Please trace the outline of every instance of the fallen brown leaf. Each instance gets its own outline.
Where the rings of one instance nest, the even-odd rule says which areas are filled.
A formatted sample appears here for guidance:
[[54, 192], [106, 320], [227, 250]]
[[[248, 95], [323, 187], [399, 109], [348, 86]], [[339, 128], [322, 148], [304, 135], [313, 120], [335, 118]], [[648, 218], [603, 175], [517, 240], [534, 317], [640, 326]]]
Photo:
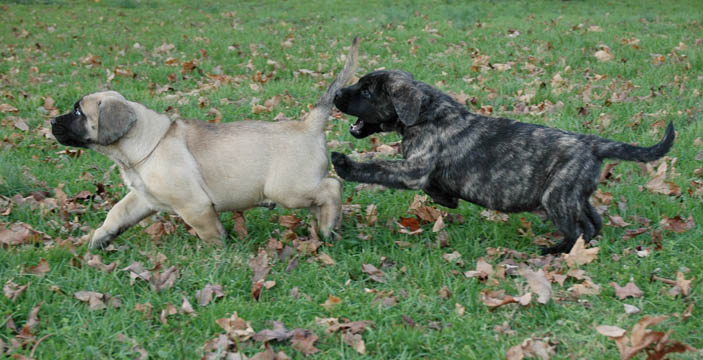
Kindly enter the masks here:
[[551, 285], [549, 281], [546, 277], [544, 271], [540, 268], [537, 272], [533, 271], [527, 267], [521, 267], [519, 270], [519, 274], [526, 279], [530, 288], [532, 292], [538, 296], [537, 301], [538, 303], [545, 304], [549, 301], [552, 295], [552, 290]]
[[74, 293], [74, 297], [79, 300], [83, 302], [88, 302], [90, 310], [98, 310], [103, 309], [107, 307], [103, 301], [104, 295], [101, 293], [89, 291], [79, 291]]
[[225, 332], [229, 338], [236, 342], [244, 342], [250, 339], [255, 333], [252, 328], [249, 322], [239, 317], [235, 311], [229, 318], [225, 318], [217, 319], [216, 322]]
[[288, 340], [292, 336], [292, 332], [287, 330], [282, 322], [278, 321], [273, 321], [273, 329], [265, 329], [260, 331], [253, 335], [252, 339], [257, 342], [268, 342], [273, 340], [281, 342]]
[[351, 347], [355, 350], [362, 355], [366, 353], [366, 349], [365, 344], [360, 334], [344, 333], [342, 335], [342, 341]]
[[693, 278], [687, 280], [682, 272], [678, 271], [677, 272], [676, 283], [681, 289], [682, 293], [684, 296], [688, 296], [690, 294], [691, 284], [691, 282], [695, 279]]
[[232, 213], [234, 224], [234, 230], [237, 234], [240, 239], [245, 239], [248, 235], [248, 231], [246, 225], [246, 221], [243, 212], [236, 211]]
[[574, 267], [589, 263], [596, 259], [599, 249], [598, 247], [587, 249], [585, 248], [585, 244], [581, 235], [577, 240], [569, 253], [562, 255], [566, 262], [569, 267]]
[[256, 257], [249, 258], [249, 265], [253, 272], [251, 281], [253, 284], [258, 282], [263, 281], [268, 274], [270, 272], [271, 268], [269, 264], [269, 258], [267, 253], [264, 248], [259, 248]]
[[203, 290], [197, 291], [195, 296], [199, 306], [203, 307], [208, 305], [213, 299], [220, 298], [224, 296], [223, 290], [221, 285], [217, 284], [207, 284]]
[[573, 296], [578, 297], [585, 295], [596, 295], [600, 294], [601, 287], [597, 284], [593, 283], [591, 279], [587, 278], [580, 284], [576, 284], [566, 290], [571, 292]]
[[611, 52], [609, 47], [601, 44], [600, 48], [594, 55], [597, 59], [597, 60], [601, 62], [605, 62], [610, 61], [614, 59], [614, 55]]
[[21, 295], [22, 295], [31, 283], [31, 282], [21, 286], [15, 283], [11, 280], [8, 280], [3, 287], [3, 291], [4, 295], [12, 301], [14, 301]]
[[329, 294], [328, 298], [321, 306], [328, 310], [330, 310], [335, 306], [341, 303], [342, 299], [338, 297]]
[[162, 272], [153, 271], [150, 281], [151, 286], [154, 291], [158, 292], [162, 290], [171, 288], [174, 284], [176, 280], [179, 276], [179, 272], [176, 266], [172, 266]]
[[87, 253], [83, 256], [83, 260], [85, 260], [86, 265], [109, 273], [113, 271], [119, 263], [119, 261], [115, 261], [108, 265], [104, 264], [100, 255], [95, 255], [90, 253]]
[[529, 338], [524, 340], [521, 344], [509, 348], [506, 354], [506, 360], [520, 360], [526, 357], [536, 357], [545, 360], [549, 360], [555, 351], [555, 347], [548, 342], [540, 339], [535, 339]]
[[306, 356], [319, 352], [320, 350], [315, 347], [314, 344], [318, 339], [318, 336], [313, 333], [309, 330], [305, 329], [299, 329], [292, 335], [291, 342], [291, 346], [302, 353]]
[[476, 266], [476, 270], [471, 270], [464, 273], [465, 277], [469, 278], [476, 277], [481, 280], [485, 280], [494, 273], [493, 266], [482, 259], [478, 259]]
[[615, 341], [619, 351], [621, 360], [630, 360], [643, 350], [646, 350], [649, 359], [662, 359], [668, 354], [674, 352], [698, 351], [689, 345], [676, 341], [668, 340], [672, 331], [664, 332], [653, 331], [646, 328], [650, 326], [656, 325], [662, 322], [669, 317], [663, 316], [653, 317], [645, 316], [633, 326], [632, 332], [629, 338], [626, 335], [626, 331], [618, 327], [603, 325], [597, 327], [596, 330], [600, 333], [611, 338]]
[[666, 161], [662, 161], [655, 173], [645, 186], [650, 192], [657, 194], [662, 194], [672, 196], [677, 196], [681, 195], [681, 188], [673, 182], [666, 180], [668, 166]]
[[44, 275], [48, 272], [50, 271], [50, 267], [46, 259], [43, 258], [42, 257], [37, 265], [26, 268], [25, 272], [39, 276], [43, 276]]
[[615, 288], [615, 293], [617, 297], [621, 300], [630, 297], [641, 297], [644, 293], [633, 283], [635, 282], [630, 281], [624, 287], [620, 287], [617, 283], [611, 282], [608, 284]]
[[481, 301], [492, 310], [504, 305], [514, 303], [518, 303], [524, 306], [529, 305], [532, 297], [531, 293], [527, 293], [519, 297], [515, 297], [508, 295], [507, 296], [503, 290], [489, 291], [485, 290], [481, 292]]
[[380, 283], [385, 283], [386, 280], [385, 275], [381, 270], [377, 269], [374, 265], [368, 264], [362, 264], [362, 271], [368, 275], [373, 280]]
[[20, 222], [15, 223], [11, 224], [9, 228], [6, 228], [4, 223], [0, 223], [0, 245], [5, 247], [36, 243], [42, 241], [42, 234], [33, 229], [30, 225]]
[[672, 218], [668, 218], [667, 216], [663, 215], [660, 224], [663, 229], [671, 231], [677, 233], [682, 233], [694, 228], [696, 224], [691, 213], [687, 219], [683, 219], [682, 217], [678, 215]]
[[443, 259], [451, 264], [455, 264], [461, 267], [465, 266], [464, 265], [464, 261], [461, 259], [462, 255], [457, 251], [453, 251], [452, 253], [446, 253], [442, 255]]

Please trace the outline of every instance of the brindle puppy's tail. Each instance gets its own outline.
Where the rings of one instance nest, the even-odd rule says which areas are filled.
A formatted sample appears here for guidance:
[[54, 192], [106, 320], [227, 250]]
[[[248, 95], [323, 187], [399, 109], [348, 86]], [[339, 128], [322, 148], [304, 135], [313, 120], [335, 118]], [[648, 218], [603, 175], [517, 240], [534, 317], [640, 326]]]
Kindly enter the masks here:
[[314, 107], [304, 120], [306, 127], [311, 130], [317, 132], [322, 132], [327, 119], [331, 113], [334, 97], [336, 92], [347, 84], [352, 78], [358, 67], [358, 50], [359, 38], [355, 37], [348, 54], [345, 66], [334, 81], [328, 88]]
[[675, 134], [673, 123], [669, 123], [663, 138], [658, 144], [648, 147], [641, 147], [623, 143], [611, 141], [603, 139], [595, 144], [595, 155], [601, 158], [614, 158], [629, 161], [646, 162], [653, 161], [665, 155], [673, 145]]

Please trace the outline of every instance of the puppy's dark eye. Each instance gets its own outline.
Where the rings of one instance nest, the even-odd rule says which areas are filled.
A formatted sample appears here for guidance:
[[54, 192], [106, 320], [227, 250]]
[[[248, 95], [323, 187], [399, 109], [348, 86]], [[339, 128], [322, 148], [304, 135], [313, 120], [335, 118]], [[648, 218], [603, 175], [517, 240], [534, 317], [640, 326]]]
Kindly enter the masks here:
[[370, 99], [371, 97], [371, 93], [368, 88], [363, 88], [361, 91], [361, 95], [365, 98]]

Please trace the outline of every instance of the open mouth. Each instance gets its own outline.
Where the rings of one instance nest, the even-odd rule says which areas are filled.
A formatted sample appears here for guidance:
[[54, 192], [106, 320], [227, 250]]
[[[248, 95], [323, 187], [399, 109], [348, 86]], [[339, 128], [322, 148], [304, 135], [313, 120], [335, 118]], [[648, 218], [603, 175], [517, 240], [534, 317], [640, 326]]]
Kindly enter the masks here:
[[355, 133], [361, 133], [362, 130], [365, 124], [363, 120], [359, 119], [356, 122], [350, 126], [350, 132]]

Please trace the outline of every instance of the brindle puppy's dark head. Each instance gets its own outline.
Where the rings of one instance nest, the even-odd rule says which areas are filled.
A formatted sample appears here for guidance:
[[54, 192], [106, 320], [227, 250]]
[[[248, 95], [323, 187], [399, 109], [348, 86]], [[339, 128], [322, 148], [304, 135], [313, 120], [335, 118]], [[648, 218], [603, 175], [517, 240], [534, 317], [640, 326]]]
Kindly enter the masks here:
[[417, 123], [422, 102], [422, 93], [414, 84], [412, 75], [404, 71], [392, 70], [381, 70], [369, 73], [362, 77], [356, 84], [339, 90], [335, 95], [334, 103], [339, 110], [350, 115], [358, 117], [356, 123], [351, 126], [350, 133], [357, 138], [363, 138], [377, 132], [397, 131]]
[[51, 120], [52, 132], [57, 141], [64, 145], [88, 148], [91, 143], [106, 146], [115, 142], [125, 134], [132, 127], [136, 120], [136, 113], [120, 93], [109, 91], [87, 95], [75, 103], [72, 111]]

